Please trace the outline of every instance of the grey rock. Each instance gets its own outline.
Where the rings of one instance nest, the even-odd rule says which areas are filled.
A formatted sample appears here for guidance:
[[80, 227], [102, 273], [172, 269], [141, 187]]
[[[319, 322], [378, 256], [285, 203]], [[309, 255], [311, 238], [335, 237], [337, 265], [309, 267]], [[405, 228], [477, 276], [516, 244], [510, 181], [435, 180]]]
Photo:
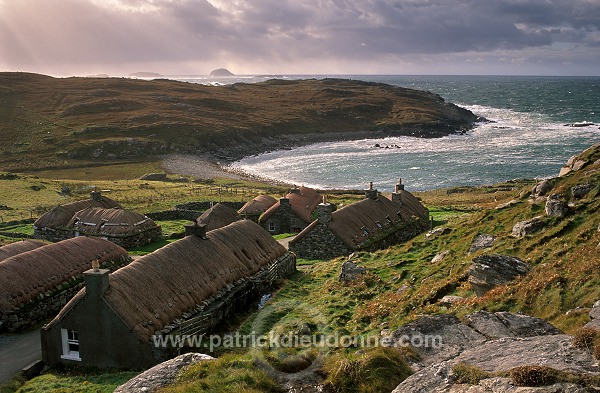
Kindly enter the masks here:
[[342, 264], [341, 271], [339, 277], [339, 281], [350, 282], [356, 280], [358, 277], [366, 272], [365, 268], [358, 265], [351, 261], [347, 261]]
[[553, 193], [548, 199], [546, 203], [545, 210], [546, 214], [551, 217], [564, 217], [568, 212], [568, 207], [567, 203], [561, 200], [559, 195]]
[[550, 179], [546, 179], [539, 182], [533, 187], [532, 191], [532, 195], [535, 196], [543, 196], [545, 195], [553, 189], [553, 181], [549, 180]]
[[482, 255], [473, 259], [473, 263], [468, 272], [468, 280], [472, 288], [478, 296], [481, 296], [496, 286], [504, 284], [511, 281], [520, 275], [524, 275], [530, 271], [530, 265], [515, 257], [499, 255]]
[[571, 190], [571, 194], [573, 198], [580, 199], [584, 197], [591, 191], [592, 187], [593, 186], [589, 183], [584, 183], [586, 184], [582, 184], [572, 187]]
[[133, 393], [146, 392], [150, 393], [175, 382], [177, 376], [181, 369], [189, 365], [208, 360], [216, 359], [208, 355], [196, 353], [187, 353], [157, 365], [135, 377], [117, 388], [113, 393]]
[[148, 173], [150, 174], [146, 174], [140, 178], [140, 180], [151, 181], [164, 181], [168, 180], [166, 173]]
[[491, 313], [486, 311], [480, 311], [475, 313], [465, 316], [466, 321], [468, 321], [468, 325], [480, 333], [491, 339], [506, 337], [528, 337], [542, 335], [547, 335], [562, 334], [561, 331], [546, 321], [535, 317], [519, 314], [504, 312]]
[[468, 252], [472, 253], [481, 249], [489, 248], [492, 247], [496, 240], [496, 239], [493, 235], [489, 234], [481, 234], [476, 237], [473, 242]]
[[445, 233], [446, 229], [447, 228], [442, 227], [438, 227], [427, 232], [425, 236], [427, 237], [425, 238], [432, 238], [436, 237]]
[[432, 258], [431, 262], [434, 263], [438, 263], [442, 261], [449, 253], [448, 249], [435, 255], [434, 258]]
[[540, 215], [531, 219], [523, 221], [518, 222], [513, 226], [512, 231], [512, 236], [517, 237], [523, 237], [529, 234], [534, 233], [542, 229], [544, 224]]
[[586, 324], [585, 327], [591, 328], [595, 328], [600, 330], [600, 300], [599, 300], [594, 303], [594, 304], [592, 308], [589, 313], [589, 315], [591, 319], [591, 321]]
[[589, 162], [586, 160], [577, 160], [573, 163], [572, 167], [572, 171], [577, 171], [583, 168]]
[[460, 296], [448, 295], [445, 296], [441, 298], [439, 302], [443, 304], [451, 305], [457, 303], [458, 303], [464, 300], [464, 298]]

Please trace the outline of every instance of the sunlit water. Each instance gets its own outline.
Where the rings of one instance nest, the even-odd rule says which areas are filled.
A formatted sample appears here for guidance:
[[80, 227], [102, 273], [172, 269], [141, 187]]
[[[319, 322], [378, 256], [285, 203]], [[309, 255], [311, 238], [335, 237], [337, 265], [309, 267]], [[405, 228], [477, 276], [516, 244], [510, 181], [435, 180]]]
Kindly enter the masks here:
[[[371, 180], [379, 190], [390, 191], [400, 176], [409, 190], [422, 190], [461, 185], [481, 185], [519, 178], [539, 178], [555, 176], [569, 157], [600, 141], [600, 77], [532, 77], [442, 76], [344, 76], [350, 78], [387, 83], [400, 86], [431, 91], [494, 122], [481, 124], [468, 134], [435, 139], [423, 139], [404, 137], [317, 144], [245, 158], [233, 164], [235, 168], [257, 175], [296, 184], [328, 189], [349, 189], [364, 188]], [[224, 79], [188, 79], [189, 82], [212, 84], [242, 82], [250, 83], [269, 79], [265, 76], [255, 77], [249, 76]], [[586, 127], [571, 127], [566, 123], [591, 122], [596, 124]], [[316, 76], [289, 76], [290, 79]]]

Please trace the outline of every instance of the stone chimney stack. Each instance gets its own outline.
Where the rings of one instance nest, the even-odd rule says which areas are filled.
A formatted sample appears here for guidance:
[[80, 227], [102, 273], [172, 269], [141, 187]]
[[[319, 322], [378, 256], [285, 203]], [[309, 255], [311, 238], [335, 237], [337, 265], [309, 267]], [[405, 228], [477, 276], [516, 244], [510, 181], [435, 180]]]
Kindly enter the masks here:
[[102, 196], [100, 191], [97, 191], [95, 190], [90, 193], [90, 199], [94, 200], [95, 201], [99, 202], [102, 200]]
[[401, 177], [400, 179], [399, 177], [398, 182], [395, 186], [395, 190], [392, 194], [392, 201], [398, 203], [401, 207], [403, 203], [402, 200], [402, 193], [404, 190], [404, 186], [402, 183]]
[[195, 223], [191, 225], [185, 225], [185, 237], [189, 236], [194, 235], [199, 237], [203, 239], [206, 239], [206, 224], [199, 224]]
[[289, 198], [282, 197], [281, 199], [280, 197], [279, 203], [280, 201], [280, 205], [284, 205], [288, 206], [290, 205], [290, 201]]
[[377, 200], [378, 198], [378, 193], [377, 189], [373, 189], [373, 184], [371, 181], [369, 184], [369, 189], [367, 190], [365, 190], [365, 197], [373, 200]]
[[100, 269], [97, 264], [92, 263], [93, 268], [84, 272], [84, 278], [87, 297], [93, 299], [100, 299], [108, 288], [109, 286], [109, 276], [110, 270], [106, 269]]
[[323, 197], [323, 202], [318, 205], [317, 210], [317, 218], [319, 222], [324, 224], [329, 222], [331, 220], [333, 211], [335, 210], [333, 204], [326, 202], [325, 197]]

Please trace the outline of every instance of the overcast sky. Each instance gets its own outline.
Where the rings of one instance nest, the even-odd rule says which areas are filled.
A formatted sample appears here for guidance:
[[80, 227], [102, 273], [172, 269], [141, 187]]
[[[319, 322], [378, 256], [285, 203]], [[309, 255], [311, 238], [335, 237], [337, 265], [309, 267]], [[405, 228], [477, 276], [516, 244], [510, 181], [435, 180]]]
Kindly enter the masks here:
[[473, 74], [600, 75], [600, 0], [216, 0], [0, 0], [0, 71], [28, 71], [58, 76], [99, 74], [122, 75], [140, 71], [155, 72], [165, 75], [206, 75], [213, 69], [223, 67], [236, 74]]

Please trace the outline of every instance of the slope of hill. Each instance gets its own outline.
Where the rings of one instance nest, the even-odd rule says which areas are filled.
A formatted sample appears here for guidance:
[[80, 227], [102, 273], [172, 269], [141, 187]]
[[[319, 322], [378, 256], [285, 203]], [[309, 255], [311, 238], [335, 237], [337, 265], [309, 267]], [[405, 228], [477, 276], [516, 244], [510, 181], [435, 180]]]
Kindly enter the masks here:
[[26, 73], [0, 73], [0, 169], [16, 171], [54, 167], [65, 167], [123, 160], [143, 161], [165, 153], [209, 154], [219, 159], [234, 159], [268, 150], [322, 140], [346, 139], [397, 134], [434, 137], [469, 128], [477, 119], [471, 112], [446, 102], [440, 97], [431, 93], [366, 82], [334, 79], [290, 81], [273, 80], [257, 84], [238, 84], [217, 87], [159, 79], [151, 81], [115, 78], [58, 78]]

